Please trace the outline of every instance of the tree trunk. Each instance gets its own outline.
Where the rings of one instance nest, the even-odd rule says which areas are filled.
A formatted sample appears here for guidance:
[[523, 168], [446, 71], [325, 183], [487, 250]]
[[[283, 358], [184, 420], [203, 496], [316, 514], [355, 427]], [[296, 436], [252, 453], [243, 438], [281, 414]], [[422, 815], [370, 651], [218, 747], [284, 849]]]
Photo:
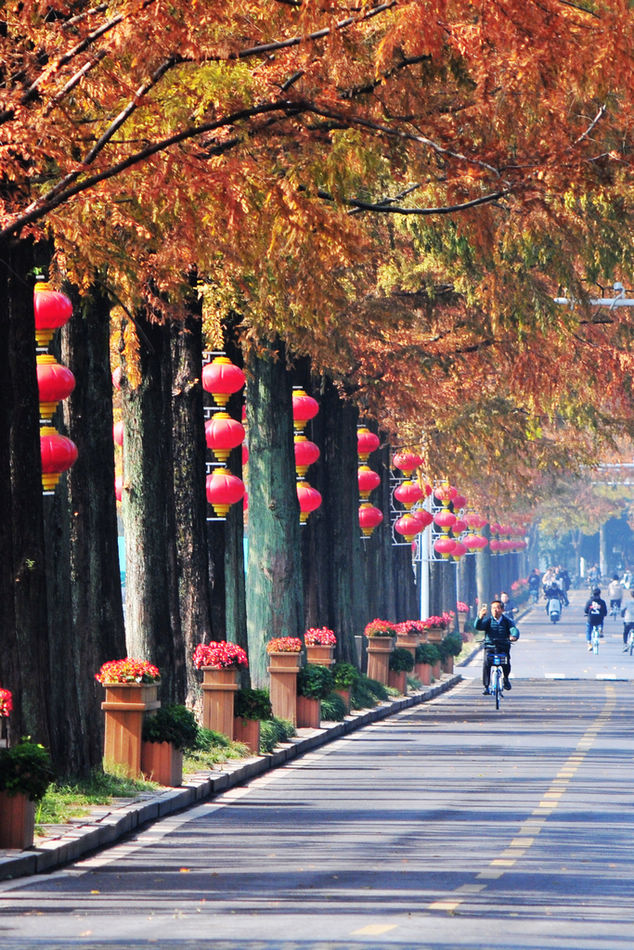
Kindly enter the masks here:
[[[123, 350], [121, 389], [124, 421], [124, 482], [122, 501], [126, 548], [126, 638], [130, 655], [149, 660], [159, 667], [162, 676], [161, 699], [163, 703], [184, 701], [186, 690], [185, 653], [178, 608], [176, 533], [174, 510], [171, 399], [171, 329], [149, 321], [144, 314], [138, 314], [135, 321], [139, 348], [138, 367], [130, 365], [127, 359], [127, 350]], [[135, 370], [140, 374], [138, 385], [135, 381]]]
[[[33, 266], [32, 245], [27, 241], [9, 241], [0, 243], [0, 471], [5, 486], [0, 503], [0, 544], [1, 608], [3, 648], [0, 652], [0, 685], [13, 691], [14, 709], [10, 721], [10, 738], [13, 742], [25, 733], [46, 745], [50, 745], [48, 696], [49, 668], [49, 647], [47, 623], [44, 538], [34, 330], [33, 283], [29, 275]], [[60, 765], [57, 750], [52, 748], [55, 764]]]
[[[186, 701], [192, 708], [200, 699], [200, 688], [192, 658], [196, 644], [211, 640], [210, 592], [208, 583], [207, 506], [205, 491], [206, 455], [201, 377], [202, 369], [202, 324], [200, 315], [192, 313], [183, 324], [173, 324], [170, 331], [172, 376], [171, 396], [172, 444], [178, 448], [173, 454], [173, 480], [175, 532], [176, 580], [178, 591], [179, 623], [183, 644], [185, 663]], [[176, 694], [179, 695], [181, 676]]]
[[265, 642], [274, 637], [303, 635], [303, 598], [300, 550], [299, 508], [295, 484], [291, 390], [290, 377], [286, 370], [283, 348], [278, 344], [278, 353], [250, 354], [247, 364], [247, 419], [249, 435], [249, 532], [247, 590], [247, 625], [251, 678], [255, 687], [262, 687], [268, 684]]
[[125, 647], [114, 490], [114, 461], [112, 439], [112, 384], [109, 360], [109, 303], [103, 295], [97, 292], [82, 301], [72, 292], [74, 314], [60, 333], [60, 361], [74, 372], [76, 385], [72, 395], [57, 409], [58, 431], [67, 432], [79, 448], [78, 462], [61, 478], [53, 501], [47, 500], [46, 525], [50, 638], [56, 644], [51, 659], [51, 701], [53, 744], [59, 750], [66, 774], [85, 775], [101, 762], [103, 747], [103, 718], [100, 708], [104, 693], [93, 677], [103, 662], [125, 655]]
[[307, 479], [322, 495], [322, 505], [310, 518], [302, 531], [305, 603], [305, 626], [329, 626], [337, 635], [336, 659], [356, 664], [357, 655], [354, 637], [362, 632], [365, 621], [366, 605], [361, 555], [361, 535], [358, 518], [359, 497], [358, 493], [357, 412], [353, 404], [341, 401], [337, 389], [326, 379], [320, 399], [320, 413], [311, 423], [306, 435], [320, 446], [321, 458], [308, 472]]

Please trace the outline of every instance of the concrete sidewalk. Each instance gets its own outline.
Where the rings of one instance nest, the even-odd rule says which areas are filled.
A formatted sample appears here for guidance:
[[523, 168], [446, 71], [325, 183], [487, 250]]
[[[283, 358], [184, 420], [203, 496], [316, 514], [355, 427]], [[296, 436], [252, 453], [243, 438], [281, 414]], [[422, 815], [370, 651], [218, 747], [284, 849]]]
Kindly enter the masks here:
[[445, 674], [433, 685], [394, 700], [388, 700], [368, 710], [354, 711], [341, 722], [325, 723], [318, 729], [298, 729], [298, 735], [269, 754], [223, 763], [217, 770], [188, 774], [183, 785], [177, 788], [162, 788], [141, 794], [133, 798], [117, 799], [107, 805], [92, 808], [88, 814], [62, 825], [46, 826], [46, 837], [36, 837], [33, 848], [23, 851], [0, 851], [0, 881], [54, 870], [75, 861], [91, 852], [107, 847], [152, 822], [197, 804], [279, 766], [292, 759], [366, 725], [385, 718], [406, 708], [426, 702], [455, 686], [462, 678], [459, 673]]

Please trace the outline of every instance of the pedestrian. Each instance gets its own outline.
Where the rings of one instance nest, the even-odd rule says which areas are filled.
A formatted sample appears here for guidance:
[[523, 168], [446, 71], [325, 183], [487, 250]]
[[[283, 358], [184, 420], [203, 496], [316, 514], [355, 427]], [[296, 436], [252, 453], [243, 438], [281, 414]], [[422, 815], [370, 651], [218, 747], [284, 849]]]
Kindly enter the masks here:
[[624, 653], [628, 650], [627, 643], [630, 630], [634, 627], [634, 590], [630, 590], [631, 599], [626, 599], [626, 603], [621, 612], [624, 622], [623, 631]]
[[475, 629], [484, 631], [484, 652], [482, 677], [483, 681], [483, 695], [489, 694], [490, 674], [493, 653], [506, 655], [506, 662], [502, 665], [504, 689], [511, 690], [510, 678], [511, 664], [510, 654], [511, 650], [511, 643], [519, 640], [519, 631], [514, 625], [512, 620], [503, 612], [504, 608], [502, 601], [496, 599], [491, 602], [491, 615], [487, 617], [487, 604], [482, 604], [475, 625]]
[[602, 636], [602, 631], [603, 621], [608, 612], [606, 603], [601, 597], [601, 589], [597, 587], [593, 589], [591, 596], [584, 607], [584, 612], [587, 618], [586, 631], [587, 650], [592, 651], [591, 637], [593, 628], [600, 627], [600, 636]]

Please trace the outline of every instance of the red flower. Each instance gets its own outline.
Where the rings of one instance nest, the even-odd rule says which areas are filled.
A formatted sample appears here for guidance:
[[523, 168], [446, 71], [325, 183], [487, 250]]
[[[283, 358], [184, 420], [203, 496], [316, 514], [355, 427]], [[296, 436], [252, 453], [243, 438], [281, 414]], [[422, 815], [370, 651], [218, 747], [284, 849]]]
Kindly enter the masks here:
[[203, 667], [213, 667], [219, 669], [237, 669], [241, 667], [248, 668], [247, 654], [242, 648], [233, 642], [225, 641], [212, 642], [208, 644], [199, 643], [195, 649], [193, 656], [194, 664], [198, 670]]
[[152, 684], [160, 681], [160, 674], [159, 669], [146, 661], [127, 657], [122, 659], [109, 661], [103, 664], [99, 671], [95, 676], [96, 680], [103, 685], [112, 685], [130, 683]]
[[367, 624], [364, 630], [364, 635], [367, 637], [382, 636], [389, 636], [393, 637], [396, 636], [397, 628], [396, 624], [388, 621], [376, 618]]
[[305, 644], [312, 646], [316, 645], [329, 646], [335, 646], [337, 641], [334, 633], [331, 629], [324, 627], [319, 628], [309, 628], [305, 634]]
[[7, 689], [0, 688], [0, 717], [8, 717], [13, 708], [12, 699], [12, 693]]
[[266, 645], [266, 652], [270, 654], [274, 652], [293, 652], [297, 653], [301, 651], [302, 647], [302, 641], [298, 638], [288, 637], [272, 638]]

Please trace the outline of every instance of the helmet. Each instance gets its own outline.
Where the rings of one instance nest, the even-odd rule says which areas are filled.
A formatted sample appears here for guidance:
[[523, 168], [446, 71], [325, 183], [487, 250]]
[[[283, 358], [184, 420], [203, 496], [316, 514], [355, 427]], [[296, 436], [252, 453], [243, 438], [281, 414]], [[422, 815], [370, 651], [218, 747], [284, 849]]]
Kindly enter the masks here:
[[592, 595], [595, 597], [596, 597], [600, 596], [601, 592], [601, 590], [600, 588], [596, 588], [592, 591]]

